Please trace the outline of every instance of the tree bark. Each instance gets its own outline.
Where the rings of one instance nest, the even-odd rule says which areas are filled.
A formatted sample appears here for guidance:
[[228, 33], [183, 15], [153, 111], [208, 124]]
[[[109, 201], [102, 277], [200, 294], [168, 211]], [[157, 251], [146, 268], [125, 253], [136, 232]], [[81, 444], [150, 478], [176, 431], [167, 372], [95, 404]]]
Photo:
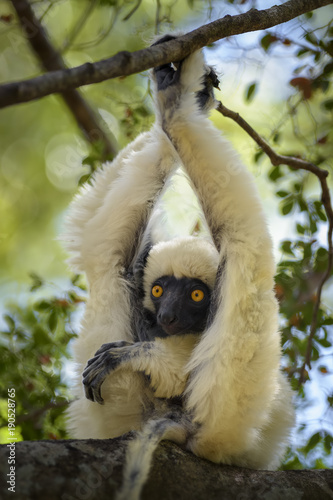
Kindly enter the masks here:
[[151, 47], [131, 53], [126, 51], [121, 52], [110, 58], [94, 63], [88, 63], [74, 68], [51, 72], [33, 79], [5, 84], [0, 86], [0, 108], [19, 103], [25, 102], [55, 93], [63, 92], [67, 90], [121, 76], [126, 76], [143, 71], [155, 66], [181, 60], [196, 50], [226, 37], [253, 31], [266, 29], [291, 20], [298, 16], [315, 9], [331, 4], [333, 0], [289, 0], [281, 5], [277, 5], [264, 10], [251, 9], [246, 13], [234, 16], [229, 15], [201, 27], [176, 39]]
[[[15, 494], [8, 490], [10, 448], [6, 445], [0, 446], [1, 499], [30, 500], [112, 500], [122, 481], [122, 468], [127, 444], [130, 436], [107, 440], [77, 440], [20, 442], [15, 445]], [[157, 448], [152, 469], [142, 495], [142, 500], [212, 500], [216, 499], [231, 500], [326, 500], [333, 499], [333, 470], [259, 471], [215, 464], [199, 458], [169, 442], [164, 442]]]

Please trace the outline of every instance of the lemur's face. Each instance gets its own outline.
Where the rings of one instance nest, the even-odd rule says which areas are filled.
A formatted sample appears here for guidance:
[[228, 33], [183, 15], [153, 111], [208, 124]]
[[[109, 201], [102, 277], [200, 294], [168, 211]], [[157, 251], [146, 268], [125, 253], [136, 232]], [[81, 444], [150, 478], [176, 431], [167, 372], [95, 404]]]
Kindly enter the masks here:
[[185, 278], [178, 279], [173, 276], [162, 276], [155, 281], [151, 288], [151, 298], [155, 308], [157, 324], [163, 329], [165, 336], [198, 332], [202, 332], [205, 328], [209, 311], [211, 293], [208, 287], [199, 279]]

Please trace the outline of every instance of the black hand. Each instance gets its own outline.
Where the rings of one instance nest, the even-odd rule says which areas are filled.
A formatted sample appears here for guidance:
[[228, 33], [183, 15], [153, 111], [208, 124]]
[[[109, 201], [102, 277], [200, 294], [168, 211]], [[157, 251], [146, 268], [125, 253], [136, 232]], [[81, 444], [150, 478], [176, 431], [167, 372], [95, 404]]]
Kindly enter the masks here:
[[[175, 84], [179, 81], [179, 77], [180, 73], [174, 69], [170, 62], [163, 65], [157, 66], [154, 70], [155, 78], [156, 76], [157, 87], [159, 91], [164, 90], [170, 86]], [[177, 38], [177, 37], [170, 35], [165, 35], [154, 43], [151, 45], [154, 46]], [[176, 66], [178, 67], [178, 62]]]
[[104, 401], [101, 395], [101, 387], [107, 375], [118, 367], [121, 363], [127, 359], [129, 352], [129, 347], [133, 344], [123, 341], [117, 342], [102, 345], [100, 349], [96, 352], [94, 357], [87, 362], [87, 365], [83, 373], [83, 382], [86, 396], [89, 400], [98, 402], [100, 404], [104, 404]]

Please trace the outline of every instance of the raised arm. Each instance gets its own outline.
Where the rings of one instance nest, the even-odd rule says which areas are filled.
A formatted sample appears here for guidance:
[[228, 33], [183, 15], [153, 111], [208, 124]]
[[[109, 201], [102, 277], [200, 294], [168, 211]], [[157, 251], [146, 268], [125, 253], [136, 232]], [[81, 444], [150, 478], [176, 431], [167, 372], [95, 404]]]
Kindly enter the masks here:
[[[157, 89], [157, 98], [162, 126], [177, 151], [201, 204], [215, 244], [220, 254], [219, 272], [215, 293], [215, 310], [210, 324], [196, 348], [187, 367], [190, 373], [190, 380], [187, 392], [187, 409], [193, 413], [195, 421], [201, 424], [199, 431], [190, 444], [190, 448], [197, 454], [212, 460], [255, 467], [272, 466], [278, 452], [277, 443], [261, 445], [269, 421], [276, 412], [277, 395], [285, 385], [279, 376], [280, 344], [277, 317], [278, 310], [273, 291], [275, 269], [272, 252], [272, 247], [260, 201], [252, 178], [228, 143], [223, 139], [200, 108], [197, 93], [209, 94], [211, 90], [206, 85], [204, 76], [209, 70], [205, 64], [202, 53], [198, 51], [179, 64], [177, 71], [170, 64], [157, 68], [154, 73]], [[293, 418], [288, 394], [286, 408], [290, 425], [281, 424], [280, 434], [276, 431], [277, 440], [285, 440]]]
[[112, 437], [137, 427], [141, 419], [141, 375], [121, 372], [103, 385], [103, 395], [108, 404], [100, 408], [85, 399], [82, 383], [82, 373], [87, 362], [102, 344], [118, 341], [134, 342], [135, 338], [132, 321], [133, 307], [133, 293], [131, 280], [128, 276], [129, 268], [138, 249], [151, 211], [163, 187], [167, 177], [173, 169], [175, 153], [170, 143], [159, 127], [153, 126], [149, 132], [141, 135], [119, 154], [113, 162], [105, 165], [102, 170], [96, 173], [91, 185], [83, 188], [70, 207], [67, 228], [67, 247], [72, 255], [71, 261], [77, 270], [86, 272], [89, 286], [89, 295], [78, 338], [73, 346], [77, 375], [75, 390], [76, 400], [69, 409], [71, 433], [76, 437]]
[[155, 124], [150, 131], [139, 135], [134, 141], [121, 151], [112, 163], [105, 164], [102, 169], [95, 173], [92, 183], [83, 187], [70, 207], [66, 230], [66, 245], [71, 254], [70, 262], [80, 271], [86, 271], [90, 285], [108, 273], [116, 274], [120, 271], [127, 270], [140, 244], [142, 234], [154, 204], [164, 185], [166, 178], [175, 167], [175, 159], [176, 155], [168, 140]]

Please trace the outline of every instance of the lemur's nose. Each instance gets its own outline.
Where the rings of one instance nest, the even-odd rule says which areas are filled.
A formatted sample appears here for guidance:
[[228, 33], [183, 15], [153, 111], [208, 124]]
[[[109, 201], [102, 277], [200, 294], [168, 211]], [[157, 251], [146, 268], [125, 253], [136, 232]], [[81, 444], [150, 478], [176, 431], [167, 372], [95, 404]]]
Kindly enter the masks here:
[[158, 319], [161, 324], [166, 325], [170, 325], [175, 322], [177, 321], [177, 317], [173, 311], [163, 311], [158, 314]]

